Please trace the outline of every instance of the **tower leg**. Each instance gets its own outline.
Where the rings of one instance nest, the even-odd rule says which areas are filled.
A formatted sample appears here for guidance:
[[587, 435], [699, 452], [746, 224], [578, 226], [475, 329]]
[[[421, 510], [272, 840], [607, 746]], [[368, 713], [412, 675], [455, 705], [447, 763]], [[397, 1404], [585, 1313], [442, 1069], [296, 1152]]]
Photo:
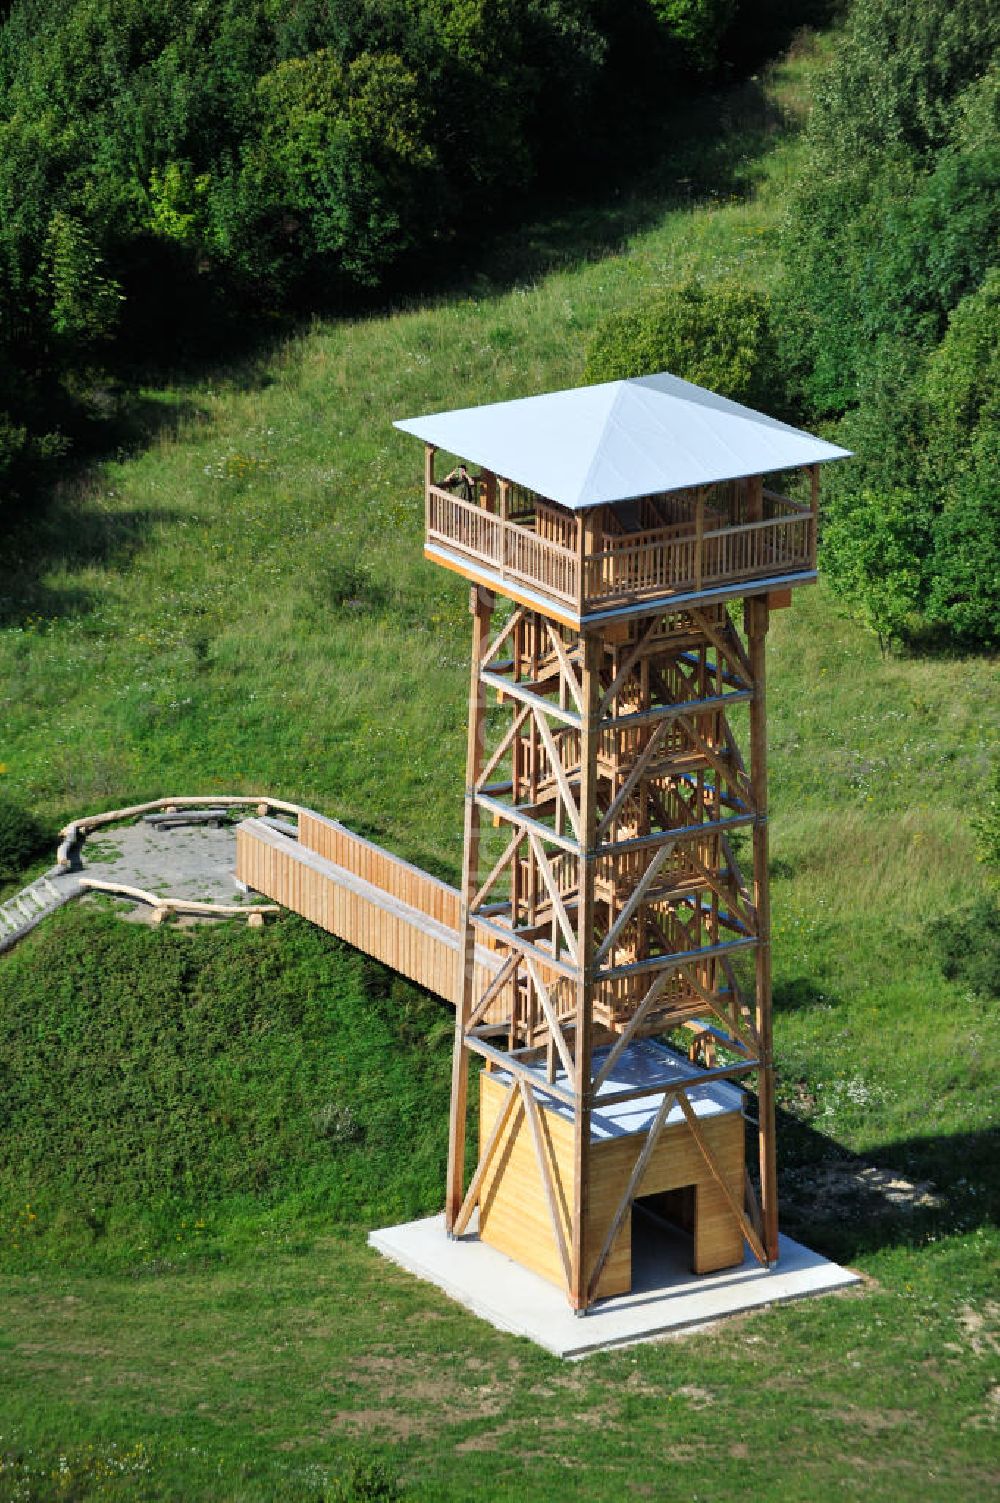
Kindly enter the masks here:
[[596, 791], [601, 691], [599, 674], [602, 648], [598, 637], [584, 637], [581, 667], [581, 766], [580, 799], [581, 848], [578, 866], [579, 893], [577, 939], [579, 971], [577, 985], [574, 1049], [576, 1110], [574, 1124], [574, 1161], [570, 1299], [575, 1310], [582, 1314], [590, 1302], [589, 1284], [591, 1254], [586, 1242], [589, 1216], [590, 1147], [592, 1090], [591, 1039], [593, 1022], [595, 873], [596, 869], [597, 819]]
[[470, 591], [470, 609], [473, 619], [469, 704], [462, 883], [461, 895], [459, 965], [449, 1129], [449, 1148], [445, 1215], [447, 1232], [451, 1235], [463, 1200], [468, 1077], [468, 1050], [465, 1043], [468, 1019], [472, 1010], [475, 969], [475, 931], [469, 912], [477, 887], [479, 870], [480, 814], [475, 798], [476, 786], [483, 764], [486, 698], [480, 667], [486, 648], [495, 597], [477, 585]]
[[756, 953], [756, 1027], [760, 1042], [759, 1101], [759, 1154], [764, 1246], [770, 1262], [778, 1259], [778, 1219], [772, 1013], [772, 991], [768, 857], [767, 720], [765, 647], [770, 614], [766, 599], [751, 598], [746, 603], [746, 624], [754, 693], [750, 707], [751, 777], [757, 816], [753, 833], [754, 897], [758, 930]]

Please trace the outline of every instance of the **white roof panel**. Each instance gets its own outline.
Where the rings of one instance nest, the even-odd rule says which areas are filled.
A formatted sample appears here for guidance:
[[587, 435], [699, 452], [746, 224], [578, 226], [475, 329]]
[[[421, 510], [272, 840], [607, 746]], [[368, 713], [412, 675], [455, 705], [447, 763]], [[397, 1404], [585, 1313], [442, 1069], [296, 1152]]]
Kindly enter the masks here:
[[662, 374], [572, 389], [397, 421], [394, 426], [575, 510], [645, 495], [847, 457], [849, 451], [669, 374]]
[[[591, 1112], [591, 1139], [600, 1140], [646, 1132], [657, 1114], [662, 1097], [658, 1094], [668, 1084], [682, 1084], [696, 1116], [700, 1118], [741, 1111], [744, 1100], [743, 1092], [733, 1083], [717, 1079], [699, 1084], [705, 1072], [672, 1049], [647, 1038], [627, 1044], [598, 1092]], [[626, 1102], [603, 1105], [601, 1098], [648, 1086], [648, 1093]], [[574, 1116], [569, 1106], [540, 1094], [540, 1099], [546, 1108], [569, 1120]], [[682, 1109], [675, 1099], [665, 1119], [665, 1125], [672, 1126], [685, 1121]], [[600, 1046], [593, 1051], [592, 1064], [595, 1073], [605, 1063], [611, 1046]], [[554, 1079], [557, 1085], [572, 1090], [574, 1085], [562, 1068], [557, 1068]], [[544, 1080], [544, 1066], [527, 1064], [527, 1068]], [[505, 1083], [511, 1076], [500, 1067], [496, 1077]]]

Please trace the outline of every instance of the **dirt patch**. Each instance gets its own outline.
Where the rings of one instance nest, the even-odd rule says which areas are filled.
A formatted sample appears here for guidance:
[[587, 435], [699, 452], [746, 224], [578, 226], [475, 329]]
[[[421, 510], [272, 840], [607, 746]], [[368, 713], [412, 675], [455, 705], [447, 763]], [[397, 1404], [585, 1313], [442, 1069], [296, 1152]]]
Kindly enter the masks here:
[[481, 1453], [493, 1452], [503, 1449], [507, 1439], [517, 1428], [517, 1423], [510, 1421], [502, 1425], [469, 1437], [455, 1445], [456, 1454]]
[[673, 1391], [676, 1397], [685, 1399], [693, 1409], [704, 1409], [712, 1405], [715, 1401], [714, 1397], [710, 1391], [697, 1385], [683, 1385]]
[[992, 1356], [1000, 1354], [1000, 1302], [987, 1300], [981, 1312], [967, 1304], [963, 1305], [958, 1312], [958, 1320], [966, 1336], [967, 1344], [976, 1356]]
[[436, 1428], [435, 1422], [429, 1417], [424, 1418], [386, 1409], [360, 1409], [339, 1413], [334, 1417], [333, 1424], [338, 1429], [347, 1430], [353, 1434], [366, 1434], [378, 1432], [399, 1441], [406, 1441], [416, 1436], [422, 1436]]
[[780, 1190], [783, 1201], [792, 1209], [815, 1216], [818, 1212], [829, 1219], [861, 1218], [942, 1207], [944, 1200], [929, 1181], [912, 1181], [899, 1172], [856, 1163], [829, 1162], [787, 1171], [781, 1175]]
[[397, 1397], [410, 1401], [415, 1400], [438, 1408], [438, 1412], [454, 1409], [460, 1415], [489, 1417], [499, 1412], [506, 1396], [506, 1386], [495, 1382], [475, 1382], [475, 1377], [493, 1370], [481, 1359], [473, 1358], [438, 1375], [424, 1363], [413, 1358], [380, 1354], [365, 1354], [355, 1360], [355, 1372], [358, 1377], [368, 1377], [381, 1398]]
[[913, 1426], [916, 1422], [916, 1416], [910, 1411], [894, 1409], [864, 1409], [852, 1407], [835, 1411], [835, 1417], [845, 1424], [862, 1430], [866, 1435], [879, 1436], [885, 1432], [907, 1426]]

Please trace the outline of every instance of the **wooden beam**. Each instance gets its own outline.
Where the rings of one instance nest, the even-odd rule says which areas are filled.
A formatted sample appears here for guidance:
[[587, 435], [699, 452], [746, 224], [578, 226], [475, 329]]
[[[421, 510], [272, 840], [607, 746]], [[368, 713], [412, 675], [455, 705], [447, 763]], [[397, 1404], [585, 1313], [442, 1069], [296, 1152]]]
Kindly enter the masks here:
[[553, 876], [546, 856], [537, 837], [533, 832], [529, 832], [529, 840], [536, 864], [547, 890], [570, 956], [573, 963], [578, 965], [579, 957], [577, 937], [574, 933], [560, 892]]
[[758, 943], [756, 957], [756, 1032], [760, 1041], [761, 1067], [758, 1084], [759, 1109], [758, 1124], [761, 1195], [765, 1250], [769, 1261], [778, 1258], [778, 1218], [772, 1012], [772, 981], [771, 970], [767, 762], [766, 647], [769, 613], [766, 601], [755, 597], [746, 602], [747, 631], [754, 687], [750, 710], [751, 776], [757, 817], [753, 827], [754, 906], [757, 916]]
[[497, 653], [511, 635], [520, 627], [528, 613], [524, 607], [518, 607], [493, 640], [489, 642], [481, 661], [481, 666], [485, 671], [495, 658]]
[[598, 838], [602, 839], [652, 760], [669, 726], [669, 722], [663, 721], [657, 726], [642, 752], [633, 765], [621, 787], [615, 795], [611, 804], [599, 823], [597, 832]]
[[480, 907], [484, 899], [492, 889], [504, 868], [516, 853], [525, 837], [525, 831], [516, 829], [514, 834], [505, 850], [473, 897], [470, 901], [470, 909], [473, 913]]
[[558, 1052], [569, 1082], [574, 1079], [574, 1063], [543, 979], [536, 963], [532, 957], [526, 955], [525, 962], [526, 969], [543, 1010], [552, 1040]]
[[607, 690], [603, 694], [600, 706], [600, 714], [602, 718], [606, 716], [615, 698], [628, 679], [640, 659], [649, 640], [662, 618], [658, 615], [653, 617], [646, 629], [640, 633], [637, 641], [628, 653]]
[[580, 716], [575, 712], [563, 707], [539, 694], [492, 671], [484, 669], [482, 675], [484, 683], [498, 692], [501, 697], [509, 697], [540, 711], [549, 716], [575, 728], [580, 729]]
[[468, 1050], [487, 1060], [500, 1071], [523, 1078], [537, 1090], [571, 1109], [576, 1104], [573, 1091], [546, 1080], [538, 1074], [536, 1070], [523, 1063], [509, 1051], [500, 1050], [477, 1036], [470, 1036], [467, 1041]]
[[467, 748], [462, 884], [460, 919], [460, 943], [456, 960], [460, 968], [456, 989], [457, 999], [449, 1125], [449, 1151], [445, 1214], [448, 1233], [452, 1234], [463, 1199], [464, 1166], [467, 1116], [468, 1056], [466, 1037], [475, 983], [475, 932], [470, 909], [478, 881], [480, 836], [480, 813], [474, 790], [482, 767], [487, 699], [480, 665], [494, 605], [494, 596], [475, 585], [470, 592], [470, 609], [473, 619]]
[[744, 1209], [722, 1172], [715, 1155], [701, 1133], [696, 1114], [688, 1101], [684, 1090], [678, 1090], [677, 1095], [678, 1102], [691, 1130], [692, 1136], [702, 1155], [710, 1172], [722, 1191], [748, 1242], [758, 1261], [765, 1265], [771, 1261]]
[[528, 707], [522, 707], [520, 711], [515, 715], [509, 728], [483, 768], [477, 783], [477, 790], [482, 791], [489, 778], [513, 742], [531, 711]]
[[554, 1237], [568, 1287], [571, 1279], [571, 1264], [561, 1217], [555, 1194], [549, 1161], [544, 1142], [539, 1110], [532, 1087], [523, 1076], [518, 1083], [529, 1127], [544, 1195], [552, 1225]]
[[677, 1094], [676, 1089], [670, 1089], [663, 1098], [629, 1178], [625, 1191], [616, 1210], [591, 1273], [588, 1291], [589, 1298], [593, 1299], [609, 1255], [629, 1211], [670, 1110], [671, 1105]]
[[534, 716], [566, 813], [569, 818], [574, 834], [579, 843], [581, 837], [580, 811], [574, 798], [557, 748], [550, 728], [544, 716], [536, 710]]
[[579, 682], [559, 632], [550, 621], [546, 620], [545, 624], [547, 633], [553, 648], [559, 661], [562, 672], [571, 695], [577, 706], [577, 710], [582, 712], [582, 698]]
[[667, 858], [673, 851], [673, 845], [668, 842], [658, 848], [638, 883], [630, 895], [595, 954], [595, 963], [599, 964], [613, 949], [621, 933], [642, 902]]
[[518, 1083], [513, 1077], [506, 1096], [496, 1119], [454, 1223], [452, 1234], [457, 1237], [464, 1233], [478, 1198], [484, 1177], [490, 1165], [507, 1121], [521, 1105], [521, 1098], [518, 1088]]
[[[598, 635], [582, 637], [582, 679], [580, 811], [581, 816], [577, 948], [578, 971], [575, 1016], [575, 1087], [576, 1103], [573, 1130], [573, 1192], [571, 1230], [570, 1300], [576, 1310], [586, 1310], [592, 1297], [588, 1274], [588, 1229], [590, 1209], [590, 1156], [591, 1144], [593, 999], [596, 973], [594, 932], [597, 816], [598, 758], [601, 724], [601, 695], [600, 672], [604, 647]], [[596, 516], [587, 514], [592, 539]]]
[[471, 1030], [477, 1025], [504, 988], [514, 977], [521, 957], [515, 953], [507, 958], [500, 970], [476, 1004], [467, 1021], [467, 1030]]
[[632, 1017], [610, 1050], [606, 1059], [593, 1080], [593, 1089], [595, 1096], [611, 1073], [616, 1062], [630, 1042], [668, 983], [676, 975], [676, 970], [665, 970], [652, 983]]

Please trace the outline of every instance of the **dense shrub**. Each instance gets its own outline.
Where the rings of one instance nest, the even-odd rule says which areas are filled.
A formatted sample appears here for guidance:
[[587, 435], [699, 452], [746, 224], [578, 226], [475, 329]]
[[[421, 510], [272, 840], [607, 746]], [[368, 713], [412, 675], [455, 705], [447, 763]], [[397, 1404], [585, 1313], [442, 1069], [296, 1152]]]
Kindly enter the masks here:
[[125, 1237], [187, 1237], [195, 1248], [208, 1240], [215, 1212], [238, 1218], [283, 1206], [291, 1219], [319, 1213], [329, 1220], [402, 1217], [433, 1209], [441, 1190], [452, 1022], [441, 1005], [306, 923], [291, 918], [260, 932], [236, 924], [197, 930], [151, 930], [78, 905], [63, 910], [6, 958], [0, 970], [0, 1089], [6, 1130], [0, 1137], [0, 1216], [8, 1227], [27, 1201], [39, 1215], [31, 1236], [56, 1235], [85, 1247], [122, 1224]]
[[985, 997], [1000, 999], [1000, 908], [995, 900], [987, 896], [981, 898], [966, 911], [938, 921], [931, 928], [932, 937], [937, 945], [942, 971], [946, 979], [958, 982]]
[[0, 881], [10, 881], [16, 879], [30, 862], [45, 851], [50, 842], [50, 833], [34, 814], [6, 796], [0, 796]]
[[615, 315], [598, 328], [588, 348], [585, 375], [588, 381], [618, 380], [665, 370], [738, 401], [774, 409], [782, 405], [777, 378], [777, 365], [767, 297], [735, 282], [704, 283], [691, 281], [669, 288], [640, 309]]
[[223, 315], [356, 301], [360, 290], [438, 270], [451, 242], [480, 235], [489, 218], [509, 217], [539, 181], [583, 174], [629, 123], [648, 116], [682, 79], [710, 70], [735, 0], [339, 0], [16, 0], [0, 27], [0, 481], [6, 493], [27, 487], [47, 461], [61, 453], [91, 372], [116, 354], [173, 360], [179, 343], [212, 329]]
[[952, 641], [988, 645], [1000, 640], [1000, 508], [995, 477], [1000, 445], [997, 392], [998, 244], [1000, 240], [1000, 65], [1000, 14], [984, 0], [933, 0], [915, 7], [903, 0], [854, 0], [843, 42], [818, 93], [810, 124], [806, 171], [795, 194], [784, 237], [786, 272], [776, 321], [783, 334], [782, 357], [798, 399], [810, 420], [839, 419], [838, 438], [858, 456], [831, 474], [825, 511], [822, 561], [841, 593], [881, 636], [936, 634]]
[[991, 781], [984, 804], [971, 820], [976, 841], [977, 857], [988, 868], [993, 879], [1000, 881], [1000, 756], [993, 764]]

